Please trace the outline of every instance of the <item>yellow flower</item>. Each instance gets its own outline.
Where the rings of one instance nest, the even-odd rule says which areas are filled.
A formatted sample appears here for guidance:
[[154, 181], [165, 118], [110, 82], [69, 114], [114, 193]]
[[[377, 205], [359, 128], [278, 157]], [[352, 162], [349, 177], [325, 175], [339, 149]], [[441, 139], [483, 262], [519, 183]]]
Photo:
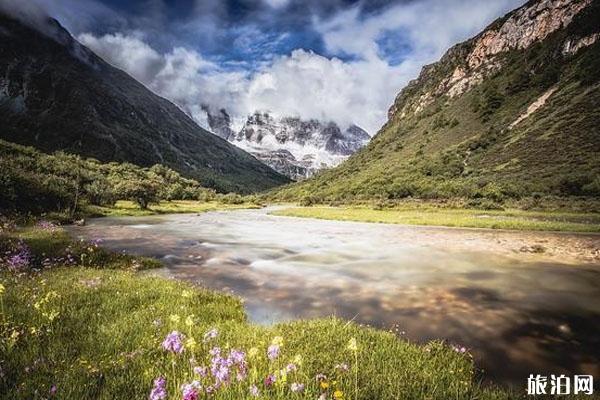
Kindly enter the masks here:
[[0, 295], [4, 293], [5, 291], [5, 287], [4, 285], [0, 283]]
[[180, 316], [175, 314], [172, 315], [171, 314], [169, 318], [171, 322], [175, 324], [179, 323], [180, 319]]
[[302, 356], [299, 354], [297, 354], [293, 359], [293, 363], [299, 366], [302, 366], [303, 360]]
[[186, 326], [190, 327], [194, 325], [194, 315], [191, 315], [186, 318], [185, 323]]
[[358, 351], [358, 347], [357, 342], [355, 338], [351, 338], [349, 341], [347, 346], [348, 350], [353, 351], [351, 352], [356, 352]]
[[277, 336], [275, 337], [274, 337], [271, 343], [272, 345], [283, 346], [283, 338], [281, 336]]
[[338, 390], [336, 390], [333, 394], [334, 399], [339, 400], [343, 399], [344, 397], [344, 393], [342, 391]]
[[329, 383], [325, 381], [321, 381], [320, 384], [321, 389], [327, 389], [329, 387]]
[[259, 351], [258, 348], [254, 347], [253, 346], [250, 350], [249, 348], [248, 355], [251, 358], [255, 358]]
[[185, 345], [187, 345], [185, 346], [191, 350], [193, 350], [195, 349], [197, 344], [194, 338], [193, 337], [189, 337], [186, 341]]

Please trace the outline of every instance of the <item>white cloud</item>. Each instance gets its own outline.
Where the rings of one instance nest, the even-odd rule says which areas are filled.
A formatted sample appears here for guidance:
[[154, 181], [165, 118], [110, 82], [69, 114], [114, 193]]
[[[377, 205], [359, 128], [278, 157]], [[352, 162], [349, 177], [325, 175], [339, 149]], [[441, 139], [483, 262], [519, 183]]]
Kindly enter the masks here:
[[[365, 18], [357, 7], [339, 13], [327, 20], [314, 20], [313, 24], [330, 52], [356, 56], [355, 61], [343, 61], [338, 58], [329, 58], [299, 49], [288, 55], [276, 56], [267, 64], [253, 72], [243, 71], [231, 72], [205, 59], [196, 51], [180, 48], [161, 54], [144, 42], [142, 36], [118, 34], [96, 37], [90, 34], [79, 35], [79, 40], [113, 64], [124, 69], [157, 93], [175, 102], [202, 124], [206, 118], [201, 108], [203, 104], [225, 108], [235, 117], [242, 118], [257, 110], [270, 111], [277, 115], [290, 115], [334, 121], [341, 125], [355, 123], [374, 134], [385, 121], [388, 108], [397, 94], [407, 81], [415, 77], [423, 64], [434, 61], [451, 45], [476, 33], [494, 18], [522, 3], [522, 0], [490, 0], [483, 2], [476, 0], [424, 0], [419, 2], [402, 3]], [[389, 31], [399, 31], [411, 46], [399, 65], [391, 65], [382, 55], [377, 41]], [[286, 1], [269, 0], [276, 5]]]

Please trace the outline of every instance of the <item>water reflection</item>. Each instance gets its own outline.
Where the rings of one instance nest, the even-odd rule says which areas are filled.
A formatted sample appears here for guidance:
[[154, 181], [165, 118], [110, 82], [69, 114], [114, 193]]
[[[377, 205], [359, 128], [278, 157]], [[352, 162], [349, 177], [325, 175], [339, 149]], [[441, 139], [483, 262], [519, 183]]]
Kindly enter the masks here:
[[598, 265], [566, 265], [538, 261], [523, 255], [513, 256], [492, 245], [510, 240], [511, 233], [464, 231], [297, 219], [270, 216], [261, 210], [140, 218], [102, 219], [80, 228], [73, 228], [75, 234], [104, 239], [106, 247], [162, 258], [168, 266], [162, 273], [178, 278], [191, 280], [212, 288], [233, 292], [243, 297], [251, 319], [261, 323], [271, 323], [288, 319], [333, 315], [388, 329], [397, 325], [409, 339], [423, 342], [443, 338], [469, 347], [486, 377], [522, 386], [529, 373], [580, 373], [600, 375], [600, 269]]

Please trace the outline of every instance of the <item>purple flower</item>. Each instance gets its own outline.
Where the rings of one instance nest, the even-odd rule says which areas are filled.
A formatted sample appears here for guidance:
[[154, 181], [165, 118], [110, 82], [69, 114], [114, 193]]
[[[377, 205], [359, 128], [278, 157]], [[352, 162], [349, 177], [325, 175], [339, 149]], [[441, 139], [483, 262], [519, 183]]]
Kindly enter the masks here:
[[56, 385], [52, 385], [49, 391], [49, 393], [52, 397], [53, 396], [57, 393], [57, 387]]
[[203, 340], [205, 342], [207, 342], [211, 340], [216, 338], [218, 335], [218, 330], [215, 328], [213, 328], [205, 333]]
[[154, 385], [151, 391], [149, 398], [151, 400], [162, 400], [166, 399], [167, 395], [166, 388], [166, 381], [164, 377], [159, 377], [154, 380]]
[[305, 386], [304, 384], [293, 382], [290, 387], [291, 391], [296, 393], [300, 393], [304, 391]]
[[316, 375], [315, 378], [317, 382], [321, 382], [322, 381], [327, 380], [327, 376], [321, 373], [320, 373]]
[[458, 353], [466, 353], [467, 351], [466, 347], [462, 346], [452, 345], [453, 350]]
[[206, 376], [208, 372], [208, 368], [206, 367], [195, 367], [193, 370], [195, 374], [200, 375], [198, 376], [204, 377]]
[[269, 346], [267, 352], [267, 357], [270, 359], [268, 360], [273, 360], [277, 358], [279, 354], [280, 346], [275, 344], [273, 344]]
[[342, 372], [346, 372], [350, 369], [349, 368], [348, 364], [344, 363], [342, 363], [335, 366], [335, 369], [340, 370]]
[[266, 387], [270, 387], [271, 386], [276, 382], [276, 378], [274, 375], [270, 374], [264, 379], [264, 383]]
[[289, 373], [298, 371], [297, 370], [297, 366], [293, 363], [291, 363], [286, 366], [286, 371]]
[[37, 228], [38, 227], [44, 230], [53, 231], [55, 230], [57, 226], [53, 223], [49, 221], [44, 220], [40, 220], [37, 224]]
[[184, 347], [183, 343], [184, 335], [177, 331], [173, 331], [168, 334], [162, 344], [164, 350], [179, 354], [184, 351]]
[[29, 266], [31, 262], [31, 253], [28, 247], [24, 244], [20, 243], [15, 252], [7, 256], [6, 262], [9, 270], [15, 272], [19, 272], [23, 270]]
[[251, 385], [249, 389], [250, 395], [253, 397], [258, 397], [260, 396], [260, 392], [257, 386], [255, 385]]
[[230, 352], [229, 359], [235, 364], [240, 364], [244, 362], [245, 360], [245, 352], [239, 350], [233, 349]]
[[199, 385], [195, 385], [194, 383], [190, 384], [187, 384], [183, 385], [182, 392], [183, 395], [182, 400], [197, 400], [199, 396], [198, 389]]

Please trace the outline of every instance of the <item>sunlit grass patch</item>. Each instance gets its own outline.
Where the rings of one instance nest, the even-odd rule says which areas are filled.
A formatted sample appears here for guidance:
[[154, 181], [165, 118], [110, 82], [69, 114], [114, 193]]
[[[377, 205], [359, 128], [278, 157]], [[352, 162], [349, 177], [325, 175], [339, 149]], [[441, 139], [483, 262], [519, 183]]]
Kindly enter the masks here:
[[589, 213], [546, 212], [514, 210], [480, 210], [425, 207], [405, 208], [398, 208], [378, 210], [364, 207], [334, 207], [316, 206], [314, 207], [293, 207], [275, 211], [273, 215], [311, 218], [366, 222], [417, 225], [459, 227], [502, 229], [551, 231], [588, 232], [600, 232], [600, 214]]
[[[248, 323], [241, 299], [186, 283], [133, 272], [127, 260], [116, 257], [110, 266], [123, 269], [108, 269], [101, 265], [82, 265], [78, 262], [33, 269], [8, 270], [4, 260], [0, 261], [0, 369], [0, 398], [13, 399], [51, 398], [70, 399], [142, 399], [154, 394], [153, 399], [192, 399], [199, 398], [232, 399], [258, 398], [269, 399], [478, 399], [511, 398], [506, 391], [479, 387], [473, 362], [467, 351], [438, 342], [421, 345], [412, 344], [390, 332], [363, 327], [334, 318], [291, 322], [268, 327]], [[58, 246], [64, 239], [60, 230], [37, 232], [38, 227], [2, 235], [3, 244], [16, 238], [54, 241]], [[32, 260], [41, 256], [31, 247]]]
[[160, 201], [160, 203], [149, 205], [148, 209], [143, 210], [134, 202], [125, 200], [121, 200], [116, 202], [114, 206], [110, 207], [90, 206], [86, 206], [86, 213], [95, 216], [143, 216], [159, 214], [176, 213], [200, 213], [210, 211], [237, 209], [259, 208], [260, 206], [252, 203], [228, 204], [222, 202], [214, 201], [207, 202], [188, 200]]

